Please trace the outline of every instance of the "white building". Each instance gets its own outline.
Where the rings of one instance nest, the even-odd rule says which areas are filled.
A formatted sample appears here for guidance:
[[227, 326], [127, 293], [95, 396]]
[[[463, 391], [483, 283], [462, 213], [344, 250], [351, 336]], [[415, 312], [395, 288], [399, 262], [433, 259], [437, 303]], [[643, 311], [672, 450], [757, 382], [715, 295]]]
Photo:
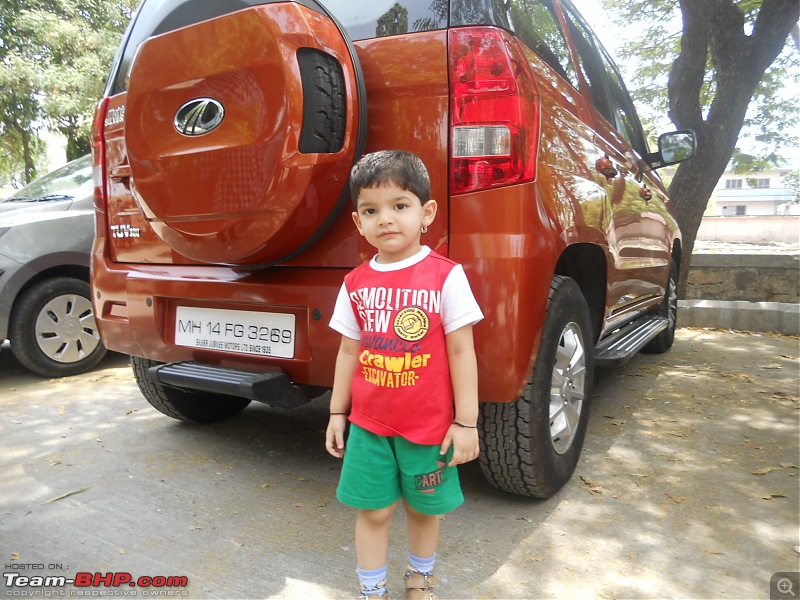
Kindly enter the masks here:
[[782, 177], [791, 171], [787, 168], [743, 174], [737, 174], [727, 170], [720, 179], [715, 190], [713, 209], [705, 214], [716, 216], [772, 216], [790, 214], [793, 191], [782, 183]]

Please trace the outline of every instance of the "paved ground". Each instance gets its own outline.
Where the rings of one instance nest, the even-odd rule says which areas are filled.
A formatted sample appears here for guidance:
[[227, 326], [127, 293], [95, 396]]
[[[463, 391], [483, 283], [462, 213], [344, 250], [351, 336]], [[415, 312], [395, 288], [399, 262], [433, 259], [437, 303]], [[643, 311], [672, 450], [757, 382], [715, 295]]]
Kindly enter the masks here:
[[[773, 573], [800, 571], [798, 338], [681, 328], [671, 353], [637, 357], [627, 366], [599, 375], [586, 447], [573, 480], [547, 502], [510, 496], [489, 488], [475, 463], [461, 468], [467, 503], [444, 520], [439, 573], [443, 598], [768, 598]], [[353, 514], [334, 499], [339, 464], [322, 449], [327, 410], [322, 400], [292, 413], [255, 405], [228, 422], [202, 427], [179, 424], [149, 408], [133, 382], [125, 357], [113, 354], [93, 373], [60, 380], [43, 380], [22, 371], [5, 345], [0, 353], [0, 548], [5, 574], [73, 577], [76, 572], [129, 573], [133, 576], [186, 576], [186, 589], [8, 587], [8, 576], [0, 584], [1, 597], [76, 596], [78, 592], [145, 596], [149, 592], [185, 593], [188, 598], [352, 598], [354, 558], [352, 539]], [[401, 518], [394, 528], [391, 582], [397, 599], [404, 554]]]

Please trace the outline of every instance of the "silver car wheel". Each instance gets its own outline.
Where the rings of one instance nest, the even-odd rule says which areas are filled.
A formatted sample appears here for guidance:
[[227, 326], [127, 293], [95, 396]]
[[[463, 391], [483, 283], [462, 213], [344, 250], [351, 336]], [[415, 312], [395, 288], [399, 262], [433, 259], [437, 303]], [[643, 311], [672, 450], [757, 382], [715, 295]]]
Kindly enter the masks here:
[[669, 322], [669, 327], [673, 330], [675, 329], [677, 322], [678, 299], [677, 286], [677, 282], [671, 273], [669, 278], [667, 291], [668, 303], [667, 315]]
[[557, 455], [568, 451], [578, 430], [585, 395], [586, 353], [578, 324], [571, 322], [564, 327], [560, 337], [551, 379], [550, 396], [550, 432], [552, 444]]
[[34, 335], [38, 346], [47, 357], [60, 363], [75, 363], [89, 356], [101, 343], [90, 299], [74, 294], [65, 294], [53, 298], [43, 306], [36, 319]]

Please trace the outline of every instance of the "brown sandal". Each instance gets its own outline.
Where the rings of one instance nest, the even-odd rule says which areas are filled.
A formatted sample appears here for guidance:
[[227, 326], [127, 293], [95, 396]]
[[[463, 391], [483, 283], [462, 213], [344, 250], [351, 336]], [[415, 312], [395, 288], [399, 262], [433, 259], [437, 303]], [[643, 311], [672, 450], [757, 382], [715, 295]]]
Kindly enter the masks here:
[[424, 574], [410, 568], [405, 575], [406, 600], [439, 600], [439, 596], [434, 591], [436, 580], [432, 574]]

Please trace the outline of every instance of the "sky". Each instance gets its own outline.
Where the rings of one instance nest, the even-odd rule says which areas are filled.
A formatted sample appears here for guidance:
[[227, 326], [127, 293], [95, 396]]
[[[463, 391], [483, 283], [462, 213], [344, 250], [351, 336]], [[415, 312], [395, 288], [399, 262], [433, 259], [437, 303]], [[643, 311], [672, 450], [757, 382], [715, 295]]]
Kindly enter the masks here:
[[606, 49], [616, 61], [618, 58], [617, 47], [621, 45], [624, 40], [622, 38], [622, 31], [614, 25], [612, 18], [604, 13], [601, 0], [572, 0], [573, 4], [579, 11]]

